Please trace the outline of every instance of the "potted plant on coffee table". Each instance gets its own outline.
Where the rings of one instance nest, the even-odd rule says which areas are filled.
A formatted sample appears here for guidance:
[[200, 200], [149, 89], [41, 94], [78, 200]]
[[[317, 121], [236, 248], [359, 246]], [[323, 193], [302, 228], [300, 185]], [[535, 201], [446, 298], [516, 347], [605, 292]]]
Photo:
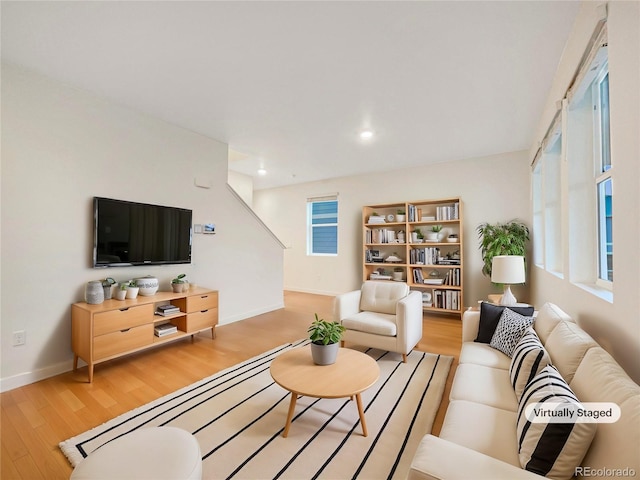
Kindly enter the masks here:
[[315, 314], [315, 319], [308, 329], [309, 337], [312, 342], [311, 347], [312, 357], [315, 364], [320, 365], [329, 365], [335, 363], [339, 347], [339, 343], [342, 337], [343, 332], [347, 329], [338, 322], [330, 322], [323, 319], [319, 319], [317, 314]]

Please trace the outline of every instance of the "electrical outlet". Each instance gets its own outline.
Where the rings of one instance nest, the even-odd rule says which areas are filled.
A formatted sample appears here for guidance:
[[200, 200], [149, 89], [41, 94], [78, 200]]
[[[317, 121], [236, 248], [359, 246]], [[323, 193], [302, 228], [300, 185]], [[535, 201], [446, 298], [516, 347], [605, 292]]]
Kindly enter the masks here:
[[26, 342], [26, 331], [24, 330], [20, 330], [22, 331], [17, 331], [13, 332], [13, 346], [17, 346], [24, 345]]

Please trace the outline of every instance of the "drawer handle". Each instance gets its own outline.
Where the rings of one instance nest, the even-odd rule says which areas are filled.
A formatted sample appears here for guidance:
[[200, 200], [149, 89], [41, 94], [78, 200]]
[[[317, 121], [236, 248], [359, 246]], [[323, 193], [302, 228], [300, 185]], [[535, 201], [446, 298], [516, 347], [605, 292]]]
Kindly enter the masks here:
[[200, 314], [201, 313], [207, 313], [208, 312], [208, 308], [207, 310], [201, 310]]
[[128, 328], [126, 329], [119, 331], [122, 333], [123, 333], [127, 332], [132, 328]]
[[130, 307], [125, 307], [127, 308], [122, 308], [118, 310], [122, 312], [128, 311]]
[[208, 298], [208, 295], [203, 295], [205, 296], [201, 296], [201, 299], [205, 299]]

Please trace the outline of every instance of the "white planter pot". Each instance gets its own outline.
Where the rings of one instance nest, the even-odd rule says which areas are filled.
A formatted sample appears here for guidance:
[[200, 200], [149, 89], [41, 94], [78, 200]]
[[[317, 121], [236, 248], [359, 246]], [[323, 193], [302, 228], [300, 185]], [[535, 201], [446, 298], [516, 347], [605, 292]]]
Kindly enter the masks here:
[[114, 297], [118, 300], [125, 300], [127, 292], [127, 290], [123, 290], [118, 287], [116, 291], [115, 289]]
[[139, 287], [128, 287], [126, 291], [126, 298], [129, 299], [135, 299], [137, 296], [139, 292]]

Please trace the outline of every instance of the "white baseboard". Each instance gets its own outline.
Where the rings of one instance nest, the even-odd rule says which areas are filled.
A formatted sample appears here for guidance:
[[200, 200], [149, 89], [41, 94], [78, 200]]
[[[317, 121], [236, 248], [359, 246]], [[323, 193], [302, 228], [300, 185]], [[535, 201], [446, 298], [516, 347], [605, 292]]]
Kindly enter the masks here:
[[284, 308], [284, 303], [280, 301], [280, 303], [270, 306], [250, 311], [240, 313], [236, 315], [228, 316], [219, 319], [219, 325], [223, 325], [233, 323], [248, 318], [270, 312], [276, 310]]
[[284, 290], [287, 291], [297, 292], [328, 296], [335, 296], [345, 292], [324, 291], [309, 289], [293, 288], [285, 287]]
[[69, 360], [34, 371], [21, 373], [10, 377], [0, 379], [0, 392], [4, 392], [40, 381], [50, 377], [71, 371], [73, 368], [73, 364], [72, 360]]

